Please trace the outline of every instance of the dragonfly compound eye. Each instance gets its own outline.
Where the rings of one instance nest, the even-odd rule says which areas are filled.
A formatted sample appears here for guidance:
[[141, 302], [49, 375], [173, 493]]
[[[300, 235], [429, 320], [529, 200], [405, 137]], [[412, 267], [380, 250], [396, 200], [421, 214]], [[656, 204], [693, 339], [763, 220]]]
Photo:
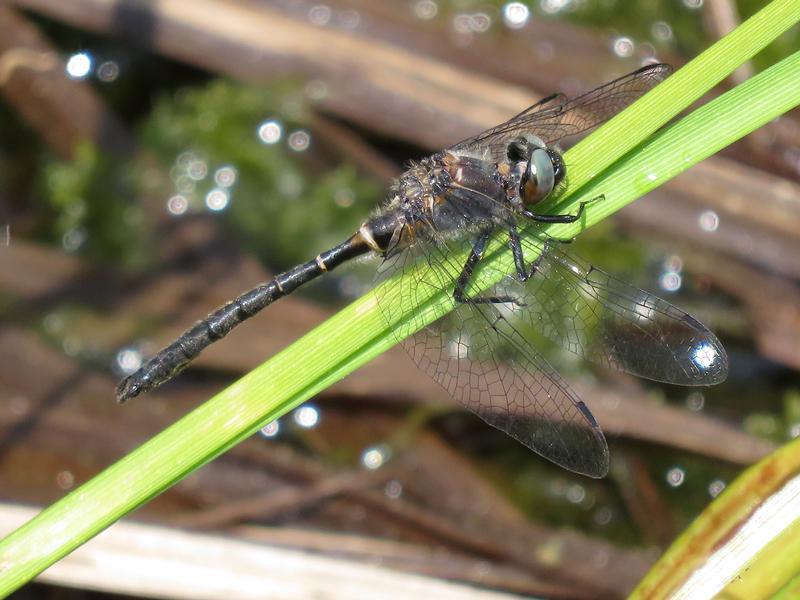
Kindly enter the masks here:
[[[526, 168], [520, 183], [520, 196], [526, 204], [534, 204], [542, 200], [552, 191], [556, 184], [556, 170], [549, 151], [541, 148], [536, 148], [532, 152]], [[563, 172], [563, 163], [561, 165]]]

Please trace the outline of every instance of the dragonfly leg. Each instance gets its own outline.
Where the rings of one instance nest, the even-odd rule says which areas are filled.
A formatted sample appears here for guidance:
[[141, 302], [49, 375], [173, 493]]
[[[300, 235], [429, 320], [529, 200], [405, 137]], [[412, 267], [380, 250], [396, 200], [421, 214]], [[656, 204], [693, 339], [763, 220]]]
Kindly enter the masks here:
[[576, 214], [548, 215], [534, 213], [526, 209], [521, 210], [521, 214], [526, 217], [537, 222], [546, 223], [572, 223], [580, 219], [584, 211], [586, 206], [593, 203], [604, 199], [604, 195], [602, 194], [590, 200], [581, 202]]
[[544, 256], [549, 250], [551, 243], [551, 239], [547, 239], [544, 244], [542, 251], [530, 266], [530, 270], [527, 269], [524, 262], [524, 257], [518, 232], [515, 223], [511, 222], [508, 227], [509, 239], [509, 245], [514, 257], [518, 280], [524, 282], [531, 278], [537, 271], [542, 261]]
[[503, 304], [510, 303], [521, 305], [519, 300], [511, 296], [484, 296], [466, 297], [466, 290], [471, 280], [475, 267], [483, 257], [486, 244], [492, 233], [492, 229], [486, 229], [480, 233], [478, 238], [474, 244], [471, 252], [456, 282], [453, 294], [454, 299], [460, 303], [483, 304]]

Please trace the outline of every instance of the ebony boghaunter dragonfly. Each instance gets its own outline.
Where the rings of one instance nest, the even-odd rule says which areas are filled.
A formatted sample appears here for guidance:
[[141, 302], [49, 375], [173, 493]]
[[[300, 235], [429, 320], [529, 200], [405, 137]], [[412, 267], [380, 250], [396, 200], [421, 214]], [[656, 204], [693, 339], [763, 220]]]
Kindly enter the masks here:
[[[728, 369], [726, 353], [717, 338], [696, 319], [662, 299], [627, 284], [564, 253], [544, 231], [522, 234], [536, 224], [575, 222], [588, 203], [581, 204], [576, 214], [554, 215], [537, 214], [533, 209], [565, 179], [566, 167], [554, 144], [562, 138], [578, 134], [611, 118], [670, 74], [670, 66], [654, 63], [572, 99], [556, 93], [501, 124], [413, 164], [390, 188], [384, 205], [347, 240], [239, 296], [201, 320], [118, 385], [117, 396], [121, 403], [172, 378], [205, 348], [269, 304], [352, 258], [371, 253], [381, 256], [380, 278], [406, 272], [400, 292], [410, 303], [428, 301], [432, 287], [446, 292], [454, 310], [431, 325], [399, 320], [378, 285], [375, 298], [415, 362], [471, 411], [549, 460], [576, 472], [599, 478], [607, 473], [609, 456], [606, 440], [587, 406], [535, 349], [531, 339], [540, 334], [591, 361], [653, 380], [686, 385], [707, 385], [724, 381]], [[494, 237], [503, 238], [516, 264], [514, 273], [492, 273], [490, 261], [482, 260]], [[477, 273], [491, 285], [479, 292], [471, 292]]]

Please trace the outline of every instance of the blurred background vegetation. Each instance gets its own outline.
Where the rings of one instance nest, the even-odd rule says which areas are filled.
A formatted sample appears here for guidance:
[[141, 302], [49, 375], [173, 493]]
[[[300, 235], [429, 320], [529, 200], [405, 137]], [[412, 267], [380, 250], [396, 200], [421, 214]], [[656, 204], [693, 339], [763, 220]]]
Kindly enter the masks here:
[[[4, 502], [49, 503], [305, 332], [370, 285], [375, 263], [349, 267], [272, 308], [208, 353], [174, 383], [123, 408], [113, 403], [114, 379], [220, 302], [342, 240], [366, 218], [402, 165], [499, 121], [554, 90], [576, 94], [655, 59], [681, 66], [763, 3], [701, 0], [625, 2], [560, 0], [517, 2], [450, 0], [291, 2], [104, 3], [82, 0], [58, 4], [19, 0], [0, 7], [0, 261], [0, 354], [0, 494]], [[800, 433], [800, 238], [793, 227], [800, 222], [800, 123], [796, 110], [582, 236], [570, 250], [695, 314], [719, 334], [731, 357], [730, 381], [711, 389], [682, 389], [601, 372], [559, 351], [547, 353], [596, 413], [612, 447], [612, 473], [597, 482], [558, 469], [451, 404], [398, 350], [375, 362], [261, 436], [249, 441], [150, 504], [139, 516], [161, 523], [227, 530], [230, 535], [362, 560], [379, 557], [386, 565], [513, 592], [558, 597], [619, 597], [633, 586], [660, 551], [747, 465]], [[797, 49], [800, 36], [796, 26], [734, 76], [728, 86]], [[289, 490], [294, 501], [216, 518], [214, 509]], [[382, 550], [342, 550], [345, 533], [413, 549], [419, 560]], [[356, 482], [316, 497], [305, 490], [344, 473]], [[303, 535], [276, 537], [273, 529], [326, 532], [312, 544]], [[231, 529], [242, 522], [262, 528], [254, 534]], [[449, 552], [447, 561], [424, 553]]]

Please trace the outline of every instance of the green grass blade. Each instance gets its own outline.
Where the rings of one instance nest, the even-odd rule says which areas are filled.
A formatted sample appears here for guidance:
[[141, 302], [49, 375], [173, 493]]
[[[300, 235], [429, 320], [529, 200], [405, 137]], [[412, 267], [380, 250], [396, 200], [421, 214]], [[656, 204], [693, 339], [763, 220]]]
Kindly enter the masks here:
[[694, 59], [664, 82], [658, 86], [658, 94], [647, 95], [627, 111], [626, 120], [611, 120], [571, 149], [568, 161], [570, 186], [574, 192], [605, 169], [634, 146], [640, 135], [647, 137], [697, 100], [741, 65], [800, 20], [800, 4], [795, 0], [775, 0]]
[[[6, 595], [135, 508], [256, 431], [263, 424], [277, 418], [350, 373], [396, 343], [395, 337], [370, 293], [342, 311], [115, 464], [38, 515], [0, 542], [0, 596]], [[571, 237], [688, 167], [800, 103], [800, 55], [794, 55], [704, 107], [631, 153], [647, 136], [688, 104], [686, 99], [697, 97], [800, 18], [799, 2], [775, 1], [742, 26], [747, 35], [731, 34], [722, 41], [724, 53], [712, 48], [643, 99], [646, 110], [636, 105], [565, 154], [565, 160], [571, 167], [569, 196], [560, 197], [558, 211], [574, 209], [579, 201], [603, 193], [607, 200], [592, 205], [581, 223], [551, 228], [550, 233], [559, 237]], [[430, 322], [453, 304], [447, 294], [433, 294], [425, 306], [400, 308], [419, 323], [421, 311]], [[671, 83], [674, 79], [692, 89], [686, 93]], [[500, 250], [492, 260], [509, 261]], [[390, 302], [401, 302], [389, 292], [385, 295]]]

